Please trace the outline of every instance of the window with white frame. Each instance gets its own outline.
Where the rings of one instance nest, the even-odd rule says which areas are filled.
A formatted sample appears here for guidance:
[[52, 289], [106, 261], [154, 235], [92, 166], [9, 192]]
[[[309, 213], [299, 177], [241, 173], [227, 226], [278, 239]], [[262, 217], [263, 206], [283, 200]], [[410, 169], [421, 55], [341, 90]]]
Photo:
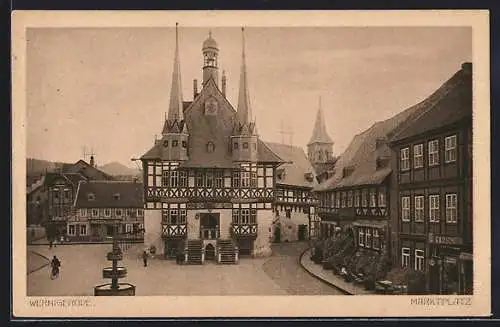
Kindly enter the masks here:
[[109, 208], [105, 208], [107, 209], [104, 209], [104, 216], [106, 217], [110, 217], [111, 215], [111, 210]]
[[410, 197], [408, 196], [405, 196], [401, 197], [401, 213], [402, 221], [406, 222], [410, 221]]
[[336, 192], [335, 195], [335, 200], [336, 200], [335, 204], [335, 208], [340, 208], [340, 203], [341, 201], [340, 196], [340, 192]]
[[415, 200], [414, 207], [414, 216], [415, 222], [423, 222], [424, 220], [424, 196], [419, 195], [414, 197], [414, 202]]
[[425, 258], [425, 254], [424, 250], [416, 249], [415, 252], [415, 269], [421, 271], [423, 271], [425, 266], [424, 267]]
[[424, 166], [423, 153], [423, 144], [415, 144], [413, 148], [414, 161], [413, 162], [414, 168], [420, 168]]
[[409, 267], [410, 259], [410, 248], [404, 247], [403, 246], [401, 253], [402, 257], [401, 258], [401, 265], [403, 268], [407, 268]]
[[378, 200], [378, 206], [382, 208], [385, 208], [386, 206], [386, 198], [385, 189], [380, 189], [378, 195], [379, 195]]
[[371, 248], [371, 244], [372, 240], [371, 230], [370, 228], [366, 228], [365, 235], [365, 247], [367, 248]]
[[439, 222], [439, 213], [440, 215], [439, 208], [439, 195], [430, 195], [429, 198], [429, 221], [432, 222]]
[[364, 231], [362, 227], [359, 227], [358, 234], [358, 242], [359, 246], [364, 246]]
[[361, 197], [362, 207], [367, 207], [368, 205], [368, 192], [365, 188], [365, 190], [362, 190]]
[[169, 171], [167, 170], [163, 170], [162, 175], [162, 186], [165, 187], [169, 186]]
[[125, 212], [126, 217], [130, 217], [131, 215], [131, 209], [126, 209]]
[[116, 210], [115, 208], [115, 214], [117, 217], [121, 217], [122, 215], [122, 209], [117, 208]]
[[353, 193], [352, 191], [348, 191], [347, 200], [347, 207], [349, 207], [349, 208], [353, 206]]
[[400, 170], [404, 171], [409, 169], [410, 167], [409, 148], [404, 148], [400, 150]]
[[376, 191], [375, 189], [371, 189], [370, 192], [370, 207], [376, 207], [377, 203]]
[[137, 209], [137, 215], [138, 217], [142, 217], [143, 215], [143, 209]]
[[82, 236], [86, 236], [87, 234], [87, 225], [83, 224], [81, 224], [80, 227], [80, 235]]
[[87, 215], [87, 209], [85, 208], [80, 208], [79, 211], [79, 217], [86, 217]]
[[356, 207], [360, 207], [360, 191], [358, 190], [356, 190], [354, 194], [354, 206]]
[[347, 193], [345, 192], [341, 192], [341, 207], [344, 208], [347, 206]]
[[99, 210], [97, 209], [92, 209], [92, 217], [98, 217], [99, 215]]
[[75, 236], [76, 234], [76, 230], [75, 225], [72, 224], [68, 226], [68, 235], [71, 236]]
[[457, 194], [446, 194], [446, 222], [449, 223], [456, 223], [457, 221]]
[[373, 229], [373, 249], [377, 249], [376, 250], [380, 249], [380, 241], [379, 230], [377, 229]]
[[446, 163], [455, 162], [457, 158], [457, 139], [456, 135], [452, 135], [445, 138], [445, 161]]
[[439, 165], [439, 140], [436, 139], [428, 142], [428, 162], [429, 166]]
[[131, 233], [133, 230], [133, 225], [131, 224], [126, 224], [125, 227], [125, 232], [127, 233]]
[[179, 172], [176, 170], [171, 170], [170, 173], [170, 186], [173, 187], [178, 187], [179, 185]]

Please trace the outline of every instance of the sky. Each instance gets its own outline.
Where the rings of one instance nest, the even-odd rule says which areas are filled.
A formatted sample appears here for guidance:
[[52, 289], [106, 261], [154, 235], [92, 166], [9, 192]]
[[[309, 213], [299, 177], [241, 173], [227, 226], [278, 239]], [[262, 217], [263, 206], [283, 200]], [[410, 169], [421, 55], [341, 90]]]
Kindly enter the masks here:
[[[458, 70], [463, 62], [472, 60], [472, 29], [467, 27], [308, 27], [260, 28], [245, 28], [247, 71], [251, 105], [261, 139], [266, 141], [290, 143], [305, 148], [311, 136], [320, 96], [328, 132], [335, 143], [333, 149], [334, 155], [340, 155], [355, 135], [369, 128], [373, 123], [391, 117], [426, 98]], [[29, 28], [27, 35], [27, 157], [54, 161], [73, 162], [83, 158], [83, 147], [93, 148], [98, 165], [116, 161], [131, 167], [137, 167], [130, 158], [138, 158], [153, 145], [155, 134], [160, 135], [169, 101], [175, 41], [175, 28]], [[183, 99], [191, 102], [193, 94], [193, 79], [202, 80], [202, 44], [208, 35], [209, 28], [179, 27], [179, 33]], [[236, 108], [241, 60], [241, 27], [210, 29], [219, 46], [219, 77], [224, 69], [227, 77], [227, 98]]]

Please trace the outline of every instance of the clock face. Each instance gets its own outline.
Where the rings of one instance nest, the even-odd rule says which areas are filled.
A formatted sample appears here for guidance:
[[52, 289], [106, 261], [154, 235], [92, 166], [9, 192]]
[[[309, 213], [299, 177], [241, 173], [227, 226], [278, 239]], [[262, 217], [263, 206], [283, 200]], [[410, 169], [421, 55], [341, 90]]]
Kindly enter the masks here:
[[207, 99], [205, 103], [205, 114], [208, 115], [216, 115], [217, 113], [218, 107], [218, 103], [216, 99], [212, 97], [208, 99]]

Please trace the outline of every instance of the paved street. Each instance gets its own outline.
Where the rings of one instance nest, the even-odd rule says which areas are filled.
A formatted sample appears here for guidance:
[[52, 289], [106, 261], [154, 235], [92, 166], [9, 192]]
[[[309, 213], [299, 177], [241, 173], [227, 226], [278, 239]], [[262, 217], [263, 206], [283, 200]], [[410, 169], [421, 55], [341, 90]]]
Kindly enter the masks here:
[[[208, 263], [202, 266], [180, 266], [171, 261], [161, 260], [150, 260], [147, 268], [143, 267], [138, 255], [142, 249], [142, 245], [137, 245], [128, 249], [122, 263], [128, 270], [128, 277], [120, 281], [133, 283], [137, 288], [137, 295], [284, 295], [288, 294], [301, 295], [340, 294], [339, 292], [312, 277], [299, 266], [298, 257], [302, 250], [308, 246], [304, 243], [290, 243], [275, 246], [273, 257], [262, 259], [242, 259], [238, 265], [220, 265]], [[28, 296], [56, 296], [71, 295], [75, 296], [92, 295], [94, 285], [110, 282], [102, 278], [102, 268], [112, 264], [104, 259], [111, 246], [100, 244], [96, 245], [65, 245], [49, 250], [47, 246], [29, 246], [29, 250], [35, 251], [51, 258], [56, 254], [62, 262], [60, 279], [49, 280], [49, 267], [28, 274]]]
[[275, 244], [273, 248], [273, 256], [267, 259], [263, 266], [265, 273], [279, 285], [283, 289], [289, 294], [296, 295], [342, 295], [343, 293], [320, 281], [308, 274], [299, 264], [299, 255], [308, 248], [308, 244], [304, 242], [288, 243]]

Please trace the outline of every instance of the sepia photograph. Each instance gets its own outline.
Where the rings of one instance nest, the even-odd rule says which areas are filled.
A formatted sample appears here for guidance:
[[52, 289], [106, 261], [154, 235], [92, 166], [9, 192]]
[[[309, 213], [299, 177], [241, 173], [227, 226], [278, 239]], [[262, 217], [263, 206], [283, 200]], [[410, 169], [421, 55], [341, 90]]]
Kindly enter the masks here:
[[158, 12], [154, 13], [14, 12], [13, 19], [13, 182], [13, 281], [15, 310], [27, 316], [274, 316], [341, 316], [488, 315], [490, 310], [489, 85], [488, 13], [479, 11], [393, 13], [285, 12]]

